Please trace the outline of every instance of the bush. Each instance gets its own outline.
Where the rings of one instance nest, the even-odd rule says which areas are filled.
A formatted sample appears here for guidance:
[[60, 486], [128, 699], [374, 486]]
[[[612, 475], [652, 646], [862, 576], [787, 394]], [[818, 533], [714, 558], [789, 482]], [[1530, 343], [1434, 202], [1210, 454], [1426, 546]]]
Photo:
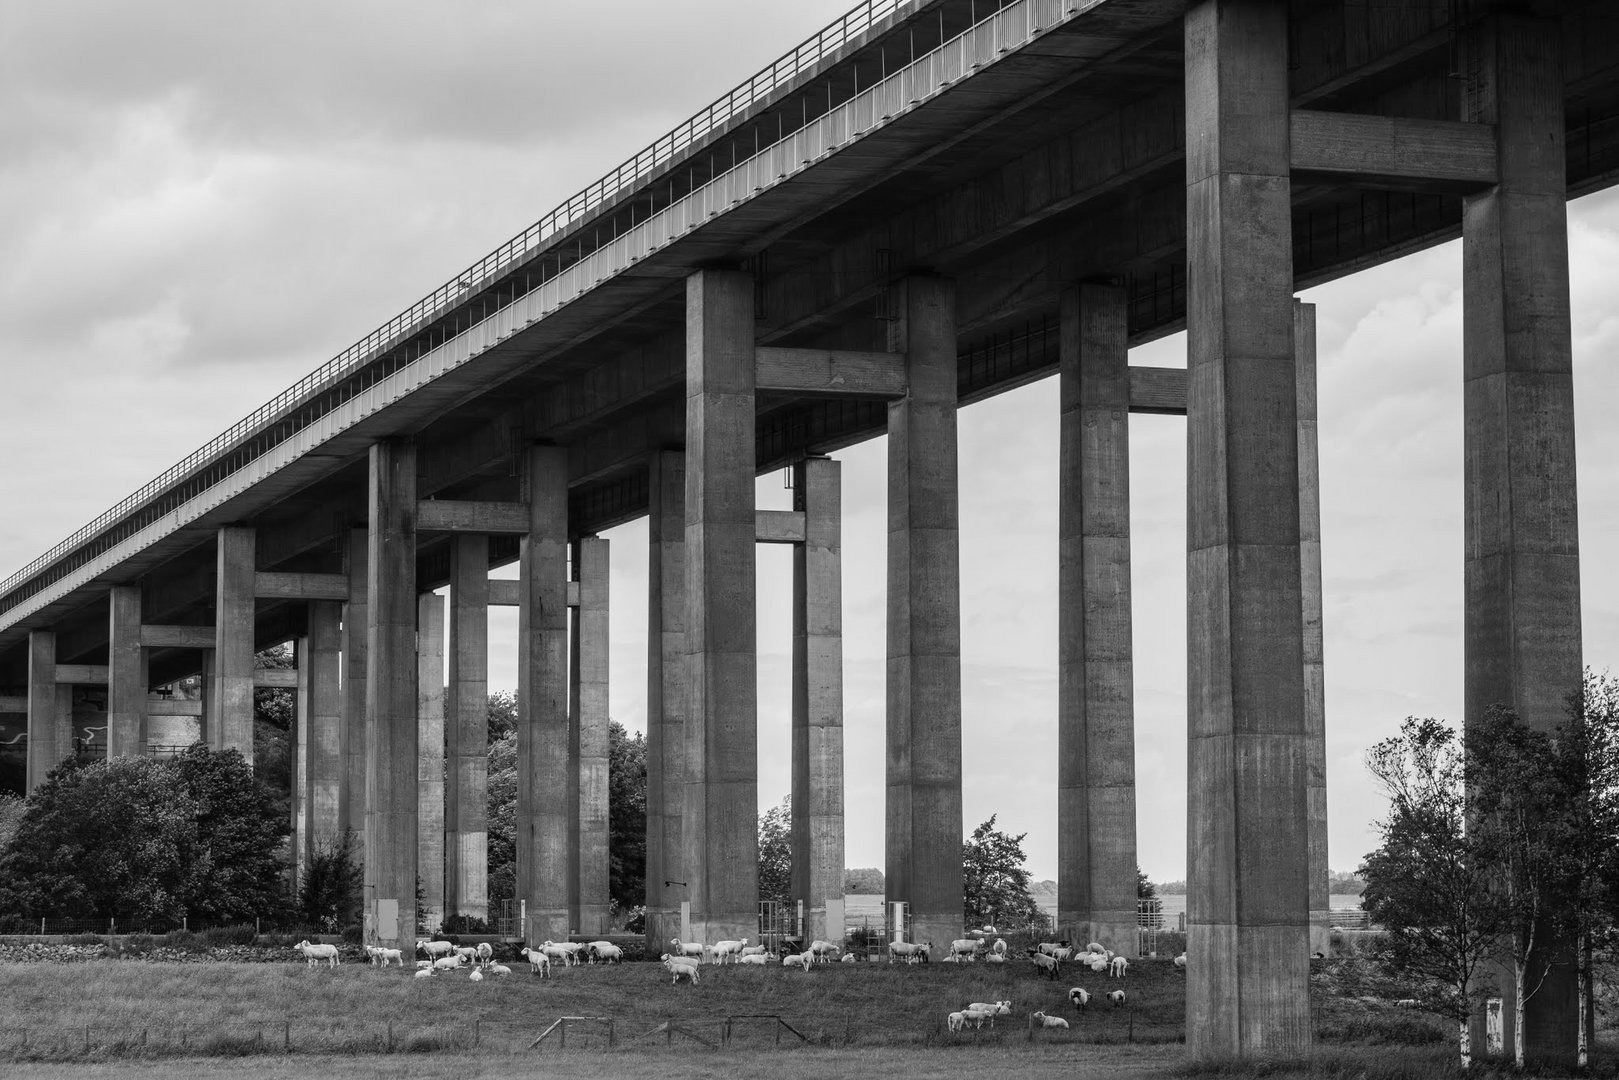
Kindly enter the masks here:
[[106, 944], [98, 934], [90, 933], [67, 936], [64, 943], [69, 945], [84, 946], [92, 946]]
[[172, 931], [167, 935], [166, 943], [169, 948], [192, 953], [199, 953], [206, 952], [209, 947], [203, 936], [192, 932], [186, 929]]
[[447, 916], [443, 921], [440, 928], [440, 934], [470, 934], [485, 935], [493, 932], [487, 920], [461, 914]]
[[258, 936], [255, 926], [246, 923], [207, 928], [202, 933], [203, 940], [208, 947], [218, 947], [234, 945], [252, 945]]
[[343, 943], [350, 945], [357, 946], [361, 944], [363, 939], [363, 926], [358, 923], [350, 923], [343, 928], [341, 935]]

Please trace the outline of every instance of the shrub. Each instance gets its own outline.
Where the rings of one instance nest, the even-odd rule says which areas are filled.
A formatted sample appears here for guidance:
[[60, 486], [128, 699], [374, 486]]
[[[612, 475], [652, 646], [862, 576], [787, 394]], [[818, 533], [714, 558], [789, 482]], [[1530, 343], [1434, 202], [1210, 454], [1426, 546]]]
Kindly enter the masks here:
[[116, 957], [140, 957], [151, 953], [156, 947], [155, 939], [149, 934], [132, 934], [115, 941], [108, 949], [108, 955]]
[[219, 947], [233, 945], [249, 945], [254, 943], [257, 937], [256, 927], [249, 924], [234, 924], [208, 928], [202, 932], [202, 938], [208, 947]]
[[440, 928], [440, 934], [488, 934], [492, 932], [487, 920], [461, 914], [455, 914], [445, 918]]
[[99, 935], [92, 933], [67, 936], [64, 944], [80, 946], [92, 946], [105, 944], [103, 940]]
[[203, 936], [185, 929], [171, 931], [167, 936], [166, 943], [169, 948], [187, 952], [198, 953], [207, 951], [208, 945]]
[[358, 923], [351, 923], [343, 928], [341, 935], [342, 940], [345, 944], [357, 946], [361, 944], [363, 937], [363, 926]]

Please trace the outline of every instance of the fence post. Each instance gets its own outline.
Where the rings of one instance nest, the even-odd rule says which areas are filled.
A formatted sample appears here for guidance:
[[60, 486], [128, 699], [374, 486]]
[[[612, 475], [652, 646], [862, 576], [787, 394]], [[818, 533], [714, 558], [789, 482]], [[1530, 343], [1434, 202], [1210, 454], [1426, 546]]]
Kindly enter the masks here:
[[481, 1017], [475, 1017], [474, 1022], [474, 1047], [480, 1046], [481, 1041], [481, 1030], [480, 1032], [481, 1021]]
[[1033, 1042], [1035, 1037], [1034, 1032], [1034, 1027], [1033, 1014], [1031, 1013], [1027, 1020], [1026, 1041]]
[[568, 1025], [567, 1018], [563, 1018], [561, 1022], [560, 1031], [560, 1048], [565, 1050]]

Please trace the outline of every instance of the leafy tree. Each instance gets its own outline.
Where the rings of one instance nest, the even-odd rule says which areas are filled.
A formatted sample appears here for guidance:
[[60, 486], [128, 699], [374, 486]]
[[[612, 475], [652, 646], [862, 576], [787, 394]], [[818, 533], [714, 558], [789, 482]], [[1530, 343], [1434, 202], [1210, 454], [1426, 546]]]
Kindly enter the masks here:
[[299, 912], [306, 925], [320, 927], [324, 933], [335, 933], [360, 921], [363, 896], [363, 870], [356, 857], [356, 833], [350, 828], [339, 838], [317, 846], [306, 863], [298, 901]]
[[1157, 887], [1138, 866], [1137, 873], [1137, 900], [1151, 900], [1156, 901], [1158, 897]]
[[516, 765], [517, 757], [516, 734], [513, 730], [492, 741], [488, 746], [487, 781], [487, 893], [490, 913], [499, 912], [501, 900], [514, 898], [516, 894], [515, 863], [515, 835], [517, 784]]
[[[284, 813], [290, 810], [293, 753], [296, 734], [296, 701], [294, 691], [284, 688], [255, 687], [254, 692], [254, 773], [275, 793]], [[296, 664], [293, 648], [288, 644], [282, 644], [255, 654], [255, 667], [279, 670], [295, 669]]]
[[9, 792], [0, 792], [0, 855], [4, 854], [20, 828], [22, 819], [26, 806], [24, 799]]
[[515, 732], [517, 727], [517, 699], [515, 693], [500, 691], [489, 695], [487, 701], [488, 740], [490, 744]]
[[225, 924], [273, 916], [283, 907], [281, 846], [291, 829], [280, 799], [258, 778], [238, 750], [215, 752], [195, 744], [167, 764], [177, 772], [196, 806], [195, 819], [197, 834], [192, 887], [184, 898], [190, 917], [202, 923]]
[[1594, 1034], [1594, 954], [1598, 948], [1610, 955], [1615, 945], [1619, 923], [1619, 678], [1586, 670], [1579, 703], [1572, 709], [1568, 738], [1558, 740], [1570, 756], [1580, 760], [1583, 771], [1580, 788], [1583, 797], [1575, 809], [1573, 850], [1577, 948], [1580, 985], [1580, 1031], [1577, 1063], [1584, 1067]]
[[1024, 865], [1026, 858], [1022, 845], [1027, 833], [1013, 837], [994, 828], [997, 815], [993, 816], [976, 828], [963, 846], [964, 917], [968, 925], [1025, 926], [1044, 928], [1049, 920], [1031, 895], [1029, 874]]
[[790, 835], [792, 811], [790, 793], [781, 802], [760, 816], [758, 826], [759, 894], [760, 901], [778, 901], [786, 903], [791, 901], [792, 871]]
[[610, 895], [620, 911], [645, 905], [647, 777], [645, 737], [638, 733], [632, 736], [618, 721], [609, 721], [609, 811]]
[[858, 868], [856, 869], [846, 869], [844, 873], [844, 893], [849, 894], [858, 894], [883, 896], [885, 887], [885, 876], [879, 868]]

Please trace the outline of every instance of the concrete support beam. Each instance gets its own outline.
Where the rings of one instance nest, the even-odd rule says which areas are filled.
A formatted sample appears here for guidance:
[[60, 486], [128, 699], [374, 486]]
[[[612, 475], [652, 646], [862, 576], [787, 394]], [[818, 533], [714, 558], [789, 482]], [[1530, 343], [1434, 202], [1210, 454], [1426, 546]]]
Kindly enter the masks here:
[[795, 511], [783, 511], [757, 510], [756, 515], [756, 541], [762, 543], [791, 544], [802, 544], [806, 537], [806, 522], [804, 513]]
[[196, 717], [200, 719], [203, 715], [204, 703], [199, 699], [169, 699], [149, 697], [146, 705], [147, 717]]
[[443, 500], [423, 500], [417, 508], [418, 530], [424, 532], [440, 532], [520, 535], [527, 532], [529, 517], [528, 508], [523, 503]]
[[0, 696], [0, 713], [14, 713], [26, 715], [28, 710], [26, 693], [22, 695], [8, 695]]
[[1137, 868], [1131, 581], [1129, 410], [1132, 378], [1128, 365], [1127, 296], [1123, 287], [1084, 284], [1063, 296], [1060, 337], [1061, 455], [1060, 459], [1058, 765], [1058, 925], [1061, 935], [1077, 942], [1099, 941], [1120, 954], [1137, 955]]
[[418, 753], [416, 632], [417, 620], [415, 509], [416, 462], [414, 445], [404, 441], [374, 442], [369, 453], [368, 494], [368, 595], [366, 700], [365, 941], [395, 947], [415, 941], [417, 930], [414, 898], [418, 875]]
[[680, 901], [689, 897], [682, 853], [682, 829], [685, 787], [684, 758], [685, 719], [688, 702], [685, 635], [685, 457], [681, 451], [667, 450], [654, 452], [649, 464], [649, 554], [647, 692], [647, 824], [646, 899], [648, 948], [659, 946], [680, 932]]
[[28, 641], [27, 684], [28, 743], [25, 776], [25, 793], [31, 793], [62, 760], [58, 753], [64, 741], [63, 730], [68, 729], [67, 740], [71, 739], [71, 716], [60, 711], [56, 680], [57, 672], [55, 635], [53, 631], [36, 630], [30, 632]]
[[1299, 475], [1303, 679], [1305, 716], [1308, 733], [1307, 802], [1309, 845], [1310, 953], [1329, 953], [1331, 919], [1326, 772], [1326, 734], [1324, 696], [1324, 642], [1317, 389], [1316, 313], [1314, 304], [1294, 303], [1294, 339], [1296, 360]]
[[213, 649], [216, 644], [216, 632], [213, 626], [178, 626], [144, 625], [140, 629], [140, 642], [143, 647], [155, 648]]
[[[1463, 214], [1464, 317], [1465, 637], [1465, 720], [1471, 726], [1496, 704], [1509, 706], [1530, 726], [1547, 732], [1567, 719], [1567, 702], [1580, 688], [1583, 673], [1564, 135], [1563, 36], [1558, 19], [1504, 14], [1484, 19], [1470, 39], [1468, 119], [1494, 125], [1498, 140], [1500, 185], [1465, 200]], [[1578, 1012], [1574, 966], [1557, 963], [1526, 1006], [1524, 1059], [1560, 1070], [1574, 1063]], [[1503, 1016], [1514, 1015], [1510, 969], [1503, 979]], [[1547, 941], [1551, 956], [1568, 943]], [[1515, 1052], [1509, 1022], [1506, 1054]]]
[[369, 599], [367, 529], [350, 529], [346, 553], [346, 574], [349, 580], [349, 596], [342, 609], [341, 666], [342, 705], [340, 734], [343, 774], [340, 831], [354, 831], [357, 858], [364, 860], [366, 829], [367, 746], [366, 705], [367, 690]]
[[609, 706], [608, 683], [610, 643], [608, 637], [609, 541], [593, 536], [573, 541], [573, 563], [581, 600], [573, 618], [570, 654], [570, 722], [569, 729], [570, 851], [574, 892], [570, 899], [570, 926], [579, 934], [599, 936], [608, 932], [610, 923], [609, 864]]
[[794, 548], [793, 595], [792, 738], [792, 813], [791, 830], [792, 895], [804, 903], [807, 937], [841, 942], [844, 929], [843, 911], [844, 831], [842, 587], [841, 570], [841, 469], [838, 461], [818, 456], [798, 463], [794, 469], [794, 499], [805, 524], [805, 541]]
[[[488, 594], [488, 606], [499, 606], [516, 607], [521, 605], [522, 588], [520, 581], [508, 579], [490, 579], [487, 584]], [[575, 608], [579, 606], [579, 583], [575, 581], [568, 581], [566, 593], [566, 607]]]
[[489, 604], [489, 543], [486, 535], [469, 533], [456, 535], [451, 542], [446, 741], [445, 845], [446, 849], [446, 913], [479, 919], [488, 919], [487, 840], [487, 731]]
[[778, 391], [798, 395], [852, 396], [896, 399], [904, 396], [906, 388], [905, 357], [899, 353], [768, 347], [758, 347], [756, 351], [756, 390], [761, 393]]
[[108, 758], [146, 755], [148, 738], [146, 710], [147, 693], [144, 651], [140, 645], [141, 593], [139, 585], [118, 585], [111, 588], [110, 602], [107, 713]]
[[232, 526], [218, 530], [216, 603], [213, 684], [209, 700], [211, 745], [217, 750], [237, 749], [251, 765], [253, 761], [253, 691], [255, 628], [255, 534], [252, 528]]
[[110, 667], [106, 665], [73, 665], [57, 664], [55, 670], [55, 680], [58, 684], [71, 685], [109, 685]]
[[1135, 413], [1184, 416], [1186, 412], [1187, 371], [1183, 368], [1130, 367], [1129, 372], [1129, 411]]
[[962, 803], [958, 452], [957, 439], [955, 292], [952, 281], [917, 276], [906, 279], [898, 289], [901, 319], [892, 325], [893, 345], [908, 354], [908, 397], [889, 406], [886, 884], [887, 899], [909, 901], [913, 939], [942, 946], [962, 935], [963, 893], [960, 858], [963, 830]]
[[1185, 21], [1188, 260], [1188, 915], [1187, 1042], [1190, 1058], [1305, 1057], [1310, 1047], [1306, 786], [1308, 734], [1304, 711], [1291, 222], [1288, 135], [1288, 5], [1281, 0], [1199, 0]]
[[418, 597], [417, 634], [417, 719], [419, 748], [417, 758], [418, 821], [418, 882], [422, 893], [426, 922], [420, 932], [435, 931], [442, 925], [446, 909], [445, 844], [445, 743], [446, 709], [444, 675], [445, 651], [445, 599], [432, 592]]
[[568, 833], [568, 617], [565, 602], [567, 577], [567, 451], [556, 447], [531, 447], [525, 462], [531, 528], [522, 540], [520, 560], [525, 602], [519, 607], [518, 778], [516, 817], [516, 876], [518, 897], [526, 902], [527, 922], [522, 935], [529, 941], [566, 940], [572, 889]]
[[686, 479], [686, 644], [691, 703], [685, 733], [687, 782], [683, 826], [683, 856], [691, 904], [692, 938], [708, 941], [756, 936], [758, 924], [757, 830], [756, 527], [754, 488], [755, 416], [753, 280], [748, 274], [703, 270], [687, 278]]
[[348, 577], [343, 574], [259, 572], [254, 575], [254, 595], [261, 599], [348, 600], [350, 584]]
[[1414, 185], [1433, 190], [1474, 191], [1498, 182], [1496, 134], [1488, 124], [1300, 110], [1292, 112], [1290, 126], [1290, 156], [1292, 171], [1323, 174], [1362, 183], [1405, 186]]
[[342, 605], [338, 601], [322, 600], [309, 602], [307, 635], [299, 640], [298, 669], [306, 684], [306, 712], [300, 712], [300, 751], [306, 761], [304, 859], [341, 842], [344, 762], [341, 743], [342, 723], [342, 689], [340, 685], [340, 660]]
[[296, 689], [299, 684], [299, 675], [297, 671], [292, 669], [254, 668], [252, 683], [255, 688], [267, 688]]

